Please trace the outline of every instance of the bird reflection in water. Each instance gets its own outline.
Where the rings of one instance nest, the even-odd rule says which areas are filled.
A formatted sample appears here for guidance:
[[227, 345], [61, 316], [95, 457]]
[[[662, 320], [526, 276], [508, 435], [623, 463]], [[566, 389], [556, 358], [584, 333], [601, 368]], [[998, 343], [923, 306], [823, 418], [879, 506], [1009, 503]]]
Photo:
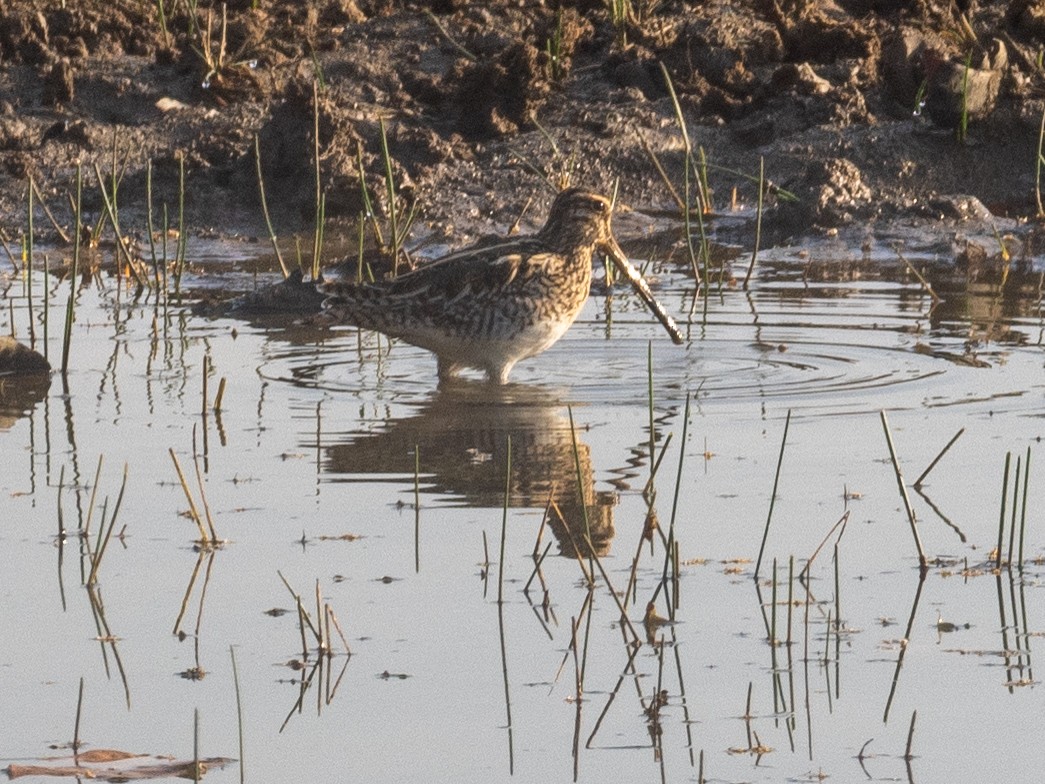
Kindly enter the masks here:
[[429, 493], [451, 495], [474, 507], [495, 508], [503, 506], [509, 435], [511, 440], [510, 507], [544, 508], [550, 501], [549, 524], [557, 539], [562, 555], [591, 554], [585, 542], [585, 515], [597, 556], [607, 554], [614, 534], [613, 509], [617, 499], [615, 492], [596, 491], [590, 449], [577, 432], [577, 444], [582, 492], [578, 492], [578, 475], [570, 424], [563, 396], [532, 385], [499, 386], [463, 381], [441, 384], [431, 400], [414, 415], [390, 422], [381, 431], [355, 437], [350, 441], [324, 446], [324, 473], [365, 477], [372, 481], [399, 481], [415, 472], [415, 447], [420, 453], [420, 469]]

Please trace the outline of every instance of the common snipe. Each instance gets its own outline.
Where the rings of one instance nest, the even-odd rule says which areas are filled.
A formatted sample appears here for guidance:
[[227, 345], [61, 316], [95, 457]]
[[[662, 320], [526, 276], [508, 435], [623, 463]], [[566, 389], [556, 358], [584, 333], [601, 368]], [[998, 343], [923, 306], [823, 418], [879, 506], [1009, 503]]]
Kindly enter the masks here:
[[676, 324], [655, 299], [645, 281], [621, 251], [611, 232], [611, 204], [606, 198], [580, 189], [569, 189], [557, 195], [544, 227], [535, 235], [481, 244], [446, 256], [386, 282], [371, 284], [336, 282], [321, 284], [321, 290], [328, 295], [323, 308], [340, 321], [384, 333], [436, 353], [440, 380], [448, 378], [465, 368], [483, 369], [492, 382], [504, 384], [516, 362], [546, 350], [561, 337], [577, 317], [589, 295], [593, 254], [597, 249], [608, 255], [678, 344], [683, 341]]

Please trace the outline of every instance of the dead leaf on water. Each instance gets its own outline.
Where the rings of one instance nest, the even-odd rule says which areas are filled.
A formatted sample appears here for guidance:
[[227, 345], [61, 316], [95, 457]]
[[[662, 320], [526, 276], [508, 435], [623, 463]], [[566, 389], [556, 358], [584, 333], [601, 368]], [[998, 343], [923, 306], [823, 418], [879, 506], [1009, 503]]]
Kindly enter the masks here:
[[47, 764], [11, 764], [4, 771], [10, 780], [26, 776], [77, 777], [113, 782], [139, 781], [177, 777], [197, 778], [207, 772], [208, 768], [223, 768], [234, 759], [220, 757], [200, 759], [198, 772], [194, 760], [176, 760], [109, 749], [96, 749], [81, 753], [75, 757], [43, 758], [37, 761]]

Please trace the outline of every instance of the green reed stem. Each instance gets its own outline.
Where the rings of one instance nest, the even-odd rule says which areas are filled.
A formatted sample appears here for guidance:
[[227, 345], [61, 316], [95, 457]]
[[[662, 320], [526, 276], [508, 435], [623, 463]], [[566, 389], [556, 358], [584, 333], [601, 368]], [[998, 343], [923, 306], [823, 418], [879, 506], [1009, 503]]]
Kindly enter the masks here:
[[654, 389], [652, 350], [652, 341], [649, 341], [647, 345], [648, 410], [649, 430], [649, 446], [650, 476], [649, 485], [651, 492], [654, 473], [654, 465], [656, 460], [655, 439]]
[[415, 572], [420, 572], [420, 503], [419, 480], [420, 459], [419, 452], [419, 445], [415, 443], [414, 452], [414, 520], [415, 524], [414, 528], [415, 540]]
[[34, 203], [32, 181], [31, 176], [28, 181], [27, 196], [27, 219], [28, 231], [26, 241], [26, 293], [29, 328], [31, 346], [35, 348], [35, 324], [33, 314], [32, 292], [33, 286], [34, 250]]
[[510, 498], [511, 484], [511, 437], [509, 433], [507, 437], [506, 460], [506, 471], [504, 500], [500, 544], [498, 587], [498, 605], [503, 604], [503, 588], [507, 523]]
[[146, 198], [147, 220], [147, 229], [149, 241], [150, 256], [154, 274], [154, 281], [158, 291], [162, 284], [159, 269], [159, 265], [155, 247], [153, 209], [152, 178], [152, 162], [151, 157], [147, 162], [146, 175]]
[[757, 258], [760, 247], [762, 221], [765, 190], [764, 161], [764, 155], [760, 157], [755, 234], [754, 246], [748, 268], [743, 283], [743, 289], [748, 290], [750, 281]]
[[1045, 108], [1043, 108], [1039, 131], [1035, 177], [1035, 195], [1037, 207], [1037, 217], [1045, 217], [1045, 205], [1043, 205], [1041, 190], [1042, 170], [1042, 166], [1045, 161], [1045, 157], [1043, 157], [1043, 148], [1045, 148]]
[[1001, 506], [999, 518], [999, 523], [998, 536], [996, 550], [996, 568], [1000, 570], [1002, 563], [1002, 542], [1003, 542], [1006, 507], [1011, 458], [1011, 452], [1007, 452], [1004, 465], [1003, 480], [1001, 496]]
[[917, 710], [914, 710], [912, 714], [907, 740], [904, 757], [903, 757], [905, 761], [910, 761], [913, 757], [912, 752], [913, 738], [917, 714]]
[[257, 180], [261, 205], [272, 246], [285, 280], [290, 277], [290, 272], [282, 255], [278, 242], [277, 236], [274, 230], [268, 209], [261, 162], [259, 137], [255, 133], [254, 146]]
[[765, 526], [757, 560], [754, 575], [755, 580], [758, 580], [761, 565], [766, 545], [773, 512], [777, 495], [779, 481], [791, 415], [790, 408], [787, 413], [774, 479], [773, 487]]
[[792, 644], [792, 627], [794, 598], [793, 594], [794, 578], [794, 557], [792, 553], [789, 557], [788, 584], [788, 600], [787, 623], [787, 634], [786, 643], [789, 648]]
[[185, 166], [184, 155], [180, 155], [179, 160], [179, 173], [178, 240], [176, 250], [175, 273], [175, 295], [180, 297], [180, 288], [185, 264], [187, 239], [185, 232], [184, 208], [185, 202]]
[[1021, 570], [1024, 562], [1024, 540], [1027, 506], [1027, 500], [1029, 485], [1031, 454], [1031, 449], [1028, 445], [1024, 470], [1024, 478], [1020, 527], [1019, 545], [1018, 552], [1018, 562]]
[[320, 155], [319, 122], [319, 106], [318, 101], [319, 89], [318, 80], [313, 80], [313, 130], [315, 181], [315, 223], [312, 262], [312, 280], [318, 279], [321, 249], [322, 249], [323, 215], [324, 208], [323, 201]]
[[770, 644], [774, 649], [777, 644], [777, 631], [776, 627], [777, 617], [777, 590], [778, 586], [777, 575], [777, 558], [774, 556], [772, 567], [771, 604], [771, 619]]
[[1013, 476], [1014, 482], [1014, 487], [1012, 497], [1012, 506], [1010, 524], [1009, 538], [1007, 558], [1010, 568], [1014, 563], [1013, 558], [1015, 542], [1016, 522], [1017, 513], [1019, 506], [1021, 471], [1021, 456], [1017, 456], [1015, 468]]
[[244, 784], [245, 780], [245, 756], [244, 727], [241, 692], [234, 646], [230, 646], [230, 655], [232, 664], [232, 668], [236, 701], [237, 724], [238, 730], [239, 764], [240, 783]]
[[43, 259], [44, 268], [43, 273], [43, 353], [45, 360], [49, 360], [49, 331], [50, 291], [49, 287], [50, 277], [50, 271], [49, 256], [45, 253]]
[[200, 743], [200, 726], [199, 709], [195, 707], [194, 712], [193, 745], [193, 754], [194, 758], [193, 769], [193, 777], [195, 782], [200, 782], [203, 772], [201, 768], [199, 749]]
[[74, 733], [72, 745], [74, 760], [78, 760], [78, 752], [81, 744], [80, 737], [80, 730], [82, 711], [84, 688], [84, 680], [82, 675], [79, 681], [79, 687], [77, 705], [74, 728]]
[[690, 413], [691, 396], [687, 391], [684, 414], [679, 461], [676, 476], [676, 483], [674, 491], [671, 515], [670, 515], [668, 539], [669, 542], [674, 542], [674, 534], [678, 505], [679, 496], [683, 472], [685, 449], [687, 438]]

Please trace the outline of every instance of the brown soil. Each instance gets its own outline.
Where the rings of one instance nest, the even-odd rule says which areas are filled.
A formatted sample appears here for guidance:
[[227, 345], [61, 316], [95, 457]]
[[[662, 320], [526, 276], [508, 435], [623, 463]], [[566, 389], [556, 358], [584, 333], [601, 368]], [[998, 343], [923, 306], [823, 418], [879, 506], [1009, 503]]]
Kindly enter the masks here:
[[[456, 244], [476, 231], [538, 221], [555, 185], [568, 181], [607, 192], [618, 182], [623, 204], [646, 211], [678, 209], [650, 158], [654, 152], [680, 193], [683, 187], [683, 140], [662, 68], [669, 74], [694, 143], [704, 152], [717, 215], [755, 200], [760, 156], [772, 185], [767, 223], [781, 237], [837, 226], [863, 226], [885, 219], [956, 223], [998, 215], [1033, 216], [1037, 149], [1045, 80], [1036, 56], [1045, 44], [1045, 1], [982, 2], [921, 0], [631, 0], [631, 17], [615, 26], [604, 0], [522, 0], [400, 2], [396, 0], [231, 0], [225, 5], [201, 2], [194, 16], [185, 0], [165, 0], [162, 24], [156, 2], [81, 0], [63, 5], [45, 0], [0, 0], [0, 225], [11, 238], [24, 232], [25, 187], [30, 174], [65, 226], [77, 161], [84, 164], [85, 202], [96, 214], [102, 207], [93, 165], [110, 177], [115, 153], [121, 215], [143, 216], [147, 161], [152, 161], [155, 202], [176, 213], [179, 165], [184, 160], [190, 225], [226, 233], [261, 230], [253, 147], [257, 135], [277, 232], [307, 231], [315, 209], [313, 86], [318, 83], [318, 130], [327, 221], [347, 227], [362, 213], [359, 159], [380, 209], [386, 209], [381, 152], [382, 123], [404, 203], [416, 203], [427, 230]], [[776, 186], [795, 193], [798, 202], [781, 201]]]

